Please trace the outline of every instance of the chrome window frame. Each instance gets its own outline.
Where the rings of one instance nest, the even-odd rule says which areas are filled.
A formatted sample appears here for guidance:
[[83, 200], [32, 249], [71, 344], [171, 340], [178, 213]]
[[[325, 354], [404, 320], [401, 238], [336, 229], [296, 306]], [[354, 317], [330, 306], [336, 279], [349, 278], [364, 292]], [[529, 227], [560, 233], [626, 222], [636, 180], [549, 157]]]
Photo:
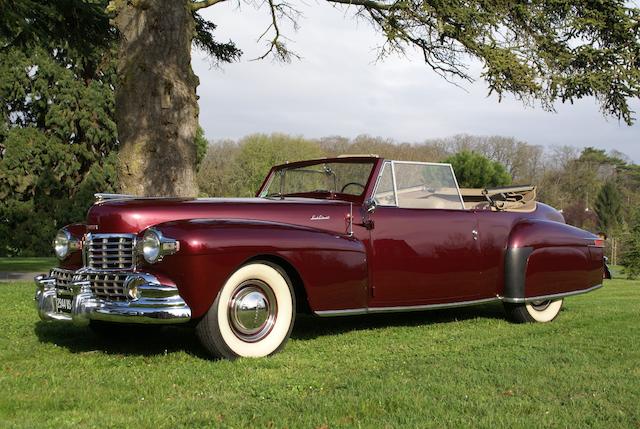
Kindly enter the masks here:
[[391, 169], [392, 186], [394, 194], [394, 198], [395, 204], [379, 204], [376, 200], [376, 205], [382, 207], [397, 207], [398, 200], [397, 199], [397, 194], [396, 187], [394, 170], [393, 165], [391, 160], [385, 160], [378, 174], [371, 196], [375, 202], [376, 195], [383, 175], [386, 167], [389, 165]]
[[[418, 162], [420, 161], [405, 161], [385, 160], [376, 180], [376, 182], [373, 193], [371, 194], [374, 199], [381, 181], [382, 176], [385, 168], [389, 163], [391, 166], [391, 171], [395, 205], [383, 204], [379, 204], [379, 206], [386, 207], [394, 207], [403, 208], [399, 204], [398, 197], [395, 164], [425, 165], [426, 166], [447, 166], [451, 172], [455, 185], [459, 199], [462, 206], [458, 209], [428, 208], [410, 208], [410, 209], [425, 210], [466, 210], [464, 202], [456, 176], [451, 163]], [[409, 208], [405, 207], [404, 208], [409, 209]]]

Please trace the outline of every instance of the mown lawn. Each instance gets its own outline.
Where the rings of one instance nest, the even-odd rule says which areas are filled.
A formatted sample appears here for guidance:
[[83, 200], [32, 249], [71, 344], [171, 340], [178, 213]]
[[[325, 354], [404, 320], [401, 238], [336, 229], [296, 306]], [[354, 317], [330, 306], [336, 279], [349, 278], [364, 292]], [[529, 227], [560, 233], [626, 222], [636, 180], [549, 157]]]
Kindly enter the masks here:
[[2, 257], [0, 260], [0, 272], [36, 272], [47, 273], [53, 267], [57, 265], [57, 259], [53, 257], [49, 258], [44, 257]]
[[285, 351], [271, 358], [255, 360], [212, 361], [205, 358], [193, 335], [186, 328], [140, 333], [126, 339], [102, 339], [87, 329], [38, 322], [31, 302], [32, 286], [26, 283], [0, 284], [0, 300], [4, 307], [0, 337], [0, 427], [154, 427], [287, 427], [291, 428], [346, 427], [547, 427], [640, 428], [640, 282], [613, 280], [594, 293], [568, 299], [563, 313], [552, 324], [514, 325], [504, 320], [501, 305], [446, 311], [333, 319], [301, 318]]

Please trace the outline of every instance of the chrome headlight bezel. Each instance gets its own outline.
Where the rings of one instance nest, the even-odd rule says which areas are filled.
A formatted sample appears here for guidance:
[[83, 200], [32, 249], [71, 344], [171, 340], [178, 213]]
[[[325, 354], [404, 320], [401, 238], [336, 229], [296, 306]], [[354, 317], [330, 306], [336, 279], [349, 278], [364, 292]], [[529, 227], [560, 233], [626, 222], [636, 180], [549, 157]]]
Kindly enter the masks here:
[[154, 228], [148, 228], [140, 241], [140, 252], [143, 258], [147, 263], [152, 264], [162, 261], [165, 256], [176, 253], [179, 249], [179, 241], [166, 237], [158, 230]]
[[72, 237], [69, 231], [65, 228], [61, 228], [56, 234], [52, 244], [53, 249], [56, 256], [59, 260], [64, 260], [70, 253], [71, 247]]
[[77, 238], [73, 237], [70, 231], [66, 227], [59, 229], [53, 241], [52, 246], [55, 254], [58, 259], [62, 261], [68, 257], [73, 251], [80, 250], [82, 247], [82, 240]]

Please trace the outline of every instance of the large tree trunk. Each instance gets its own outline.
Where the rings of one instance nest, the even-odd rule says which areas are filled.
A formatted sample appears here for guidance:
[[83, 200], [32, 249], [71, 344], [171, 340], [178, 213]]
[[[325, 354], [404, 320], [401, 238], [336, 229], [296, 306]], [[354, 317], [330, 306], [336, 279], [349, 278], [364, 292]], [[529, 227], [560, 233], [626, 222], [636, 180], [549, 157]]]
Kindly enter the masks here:
[[119, 152], [119, 178], [123, 192], [136, 195], [187, 196], [196, 196], [198, 191], [195, 175], [196, 150], [194, 141], [198, 124], [198, 109], [196, 91], [199, 81], [191, 67], [191, 46], [194, 33], [194, 23], [189, 0], [139, 0], [118, 2], [114, 23], [121, 35], [118, 63], [118, 84], [116, 90], [116, 120], [120, 145]]

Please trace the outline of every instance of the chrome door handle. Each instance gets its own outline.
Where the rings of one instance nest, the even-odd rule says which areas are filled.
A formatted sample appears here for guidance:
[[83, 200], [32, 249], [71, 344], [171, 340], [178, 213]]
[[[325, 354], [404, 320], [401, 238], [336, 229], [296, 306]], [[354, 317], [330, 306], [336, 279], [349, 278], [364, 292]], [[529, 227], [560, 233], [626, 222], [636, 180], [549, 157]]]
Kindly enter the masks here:
[[478, 231], [474, 229], [473, 231], [472, 229], [472, 235], [474, 240], [478, 240]]

